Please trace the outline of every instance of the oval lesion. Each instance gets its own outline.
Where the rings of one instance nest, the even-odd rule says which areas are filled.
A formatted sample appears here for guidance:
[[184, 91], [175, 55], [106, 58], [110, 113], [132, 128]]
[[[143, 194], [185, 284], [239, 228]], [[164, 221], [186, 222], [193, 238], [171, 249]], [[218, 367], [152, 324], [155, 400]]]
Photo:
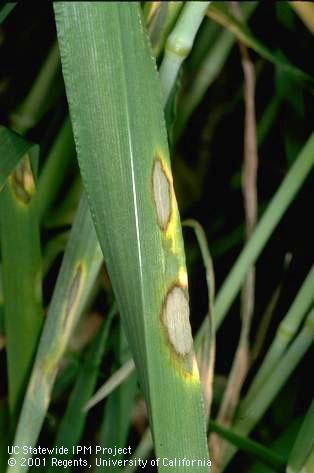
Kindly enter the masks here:
[[20, 161], [15, 168], [11, 175], [9, 179], [11, 184], [12, 189], [17, 199], [25, 204], [29, 203], [35, 191], [35, 183], [30, 160], [30, 156], [27, 154], [22, 157]]
[[161, 160], [157, 157], [154, 162], [152, 178], [153, 192], [154, 201], [157, 215], [158, 224], [162, 230], [166, 230], [171, 219], [172, 209], [172, 200], [171, 196], [172, 190], [172, 185], [166, 172]]
[[193, 341], [189, 317], [189, 304], [186, 290], [182, 287], [176, 284], [168, 291], [163, 305], [162, 318], [163, 324], [166, 329], [169, 342], [177, 355], [184, 357], [190, 354], [193, 348]]

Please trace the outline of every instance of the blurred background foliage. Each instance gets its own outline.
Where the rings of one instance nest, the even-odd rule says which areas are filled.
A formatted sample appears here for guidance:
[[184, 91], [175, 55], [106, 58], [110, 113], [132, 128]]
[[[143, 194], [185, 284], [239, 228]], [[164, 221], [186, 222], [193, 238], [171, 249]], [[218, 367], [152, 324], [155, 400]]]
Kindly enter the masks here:
[[[193, 218], [200, 222], [205, 231], [213, 259], [217, 289], [221, 285], [244, 244], [244, 212], [241, 186], [244, 122], [243, 75], [238, 45], [230, 32], [230, 46], [212, 79], [201, 94], [197, 88], [202, 68], [227, 29], [207, 17], [198, 32], [192, 51], [181, 69], [166, 115], [168, 127], [175, 187], [182, 220]], [[39, 175], [43, 169], [55, 138], [67, 114], [67, 104], [56, 43], [56, 33], [52, 6], [47, 2], [32, 4], [20, 2], [0, 25], [0, 120], [2, 125], [23, 130], [26, 122], [28, 140], [40, 144]], [[313, 129], [314, 117], [313, 82], [301, 80], [251, 49], [249, 53], [256, 71], [256, 92], [255, 97], [259, 159], [257, 183], [258, 197], [258, 215], [262, 213]], [[249, 384], [274, 335], [279, 322], [290, 306], [313, 262], [313, 175], [307, 179], [267, 243], [256, 264], [256, 297], [251, 334], [252, 348], [255, 343], [263, 314], [276, 289], [281, 289], [271, 317], [265, 341], [244, 385], [244, 391]], [[257, 2], [247, 21], [251, 32], [268, 49], [312, 77], [314, 73], [313, 50], [313, 35], [288, 1]], [[312, 353], [308, 352], [252, 434], [255, 439], [286, 457], [313, 395], [313, 386], [309, 381], [313, 366]], [[65, 164], [59, 190], [42, 218], [41, 236], [46, 274], [44, 282], [44, 302], [47, 307], [61, 262], [63, 249], [80, 195], [81, 183], [74, 153], [70, 148]], [[56, 381], [52, 403], [41, 434], [40, 445], [50, 445], [57, 431], [76, 375], [83, 361], [85, 348], [93, 337], [112, 302], [110, 283], [105, 268], [102, 268], [88, 320], [85, 318], [72, 338], [64, 367]], [[183, 227], [189, 276], [192, 328], [196, 332], [207, 311], [207, 293], [205, 272], [196, 240], [190, 229]], [[215, 394], [212, 412], [217, 413], [217, 402], [225, 385], [236, 348], [240, 325], [239, 319], [240, 303], [237, 297], [217, 337]], [[103, 359], [97, 385], [101, 385], [111, 372], [113, 366], [120, 366], [121, 360], [117, 354], [121, 327], [115, 317], [106, 355]], [[35, 112], [22, 123], [18, 122], [19, 113], [36, 79], [43, 70], [43, 85], [48, 91], [43, 101], [35, 104]], [[137, 395], [128, 442], [134, 447], [145, 429], [146, 421], [139, 395]], [[103, 406], [99, 403], [88, 415], [81, 444], [89, 443], [90, 435], [100, 430]], [[245, 453], [239, 453], [227, 471], [270, 472], [265, 465], [261, 471]], [[3, 400], [7, 393], [4, 343], [0, 325], [0, 360], [1, 372], [0, 395]], [[252, 2], [239, 2], [243, 11]], [[157, 63], [163, 58], [161, 49]], [[189, 108], [195, 98], [194, 109]]]

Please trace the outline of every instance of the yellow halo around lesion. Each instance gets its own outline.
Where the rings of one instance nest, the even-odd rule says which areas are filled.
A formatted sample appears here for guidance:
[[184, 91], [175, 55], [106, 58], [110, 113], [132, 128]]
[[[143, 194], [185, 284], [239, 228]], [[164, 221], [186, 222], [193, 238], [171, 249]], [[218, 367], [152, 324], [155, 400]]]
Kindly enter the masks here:
[[188, 284], [188, 277], [186, 267], [182, 265], [182, 266], [179, 267], [178, 276], [178, 280], [181, 286], [187, 288]]
[[[152, 181], [154, 202], [156, 207], [157, 216], [157, 220], [164, 237], [170, 244], [170, 249], [173, 254], [179, 251], [178, 244], [179, 213], [173, 186], [173, 179], [170, 165], [164, 155], [158, 151], [155, 155], [152, 174]], [[156, 190], [156, 187], [160, 192], [160, 183], [163, 183], [163, 188], [167, 195], [160, 196]], [[159, 206], [165, 205], [165, 209]], [[167, 221], [164, 221], [166, 217], [164, 216], [167, 215]], [[167, 190], [165, 184], [165, 180], [167, 183]], [[164, 210], [169, 207], [169, 211]], [[159, 218], [163, 215], [163, 219]]]

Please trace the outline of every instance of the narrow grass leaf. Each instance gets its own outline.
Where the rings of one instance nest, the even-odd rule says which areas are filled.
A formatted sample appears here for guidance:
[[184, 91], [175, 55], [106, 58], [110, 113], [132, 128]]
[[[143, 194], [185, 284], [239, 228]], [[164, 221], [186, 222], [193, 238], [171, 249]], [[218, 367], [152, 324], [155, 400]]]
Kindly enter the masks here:
[[[65, 351], [70, 336], [85, 306], [86, 301], [94, 285], [102, 260], [102, 256], [90, 215], [85, 195], [83, 194], [66, 249], [44, 326], [19, 420], [15, 437], [14, 444], [21, 446], [25, 445], [34, 446], [38, 438], [50, 401], [52, 389], [60, 361]], [[9, 469], [10, 473], [16, 472], [27, 471], [27, 467], [21, 466], [20, 458], [17, 457], [17, 465]]]
[[[105, 445], [110, 449], [121, 448], [120, 452], [126, 445], [127, 440], [130, 427], [131, 413], [134, 403], [136, 394], [138, 390], [136, 373], [134, 369], [132, 374], [124, 384], [119, 386], [109, 397], [105, 405], [103, 422], [101, 427], [99, 439], [100, 445]], [[118, 329], [117, 354], [119, 364], [124, 363], [130, 356], [130, 352], [127, 341], [120, 322]], [[108, 462], [110, 464], [97, 467], [97, 472], [115, 472], [120, 471], [121, 467]], [[122, 460], [124, 456], [122, 453], [117, 452], [115, 459]], [[102, 460], [109, 460], [111, 455], [103, 453]]]
[[133, 359], [131, 358], [122, 365], [118, 370], [113, 373], [110, 377], [97, 391], [86, 404], [83, 409], [87, 411], [97, 404], [103, 400], [125, 381], [134, 370], [135, 366]]
[[302, 471], [302, 467], [306, 464], [308, 458], [311, 452], [314, 448], [314, 401], [313, 399], [303, 422], [300, 429], [295, 442], [291, 451], [288, 461], [287, 469], [287, 473], [298, 473]]
[[[284, 213], [301, 187], [306, 178], [309, 174], [314, 164], [314, 133], [312, 133], [285, 178], [259, 221], [251, 238], [242, 251], [232, 268], [217, 295], [214, 308], [216, 329], [218, 329], [225, 317], [241, 286], [247, 272], [251, 266], [256, 260], [270, 237], [274, 229], [278, 224]], [[206, 322], [204, 322], [199, 331], [197, 337], [197, 344], [206, 326]]]
[[[68, 454], [56, 455], [56, 460], [69, 460], [74, 456], [73, 452], [73, 448], [79, 444], [84, 428], [86, 418], [86, 414], [82, 409], [83, 405], [90, 396], [95, 386], [99, 372], [99, 368], [106, 348], [110, 326], [114, 315], [116, 311], [116, 307], [114, 305], [110, 312], [104, 321], [101, 328], [86, 353], [82, 367], [79, 373], [74, 387], [69, 398], [67, 406], [63, 417], [59, 426], [55, 442], [55, 447], [63, 447], [68, 449]], [[60, 466], [51, 465], [47, 470], [47, 473], [51, 473], [60, 470]]]
[[[306, 353], [312, 345], [314, 337], [313, 329], [314, 313], [313, 309], [308, 315], [301, 331], [289, 347], [285, 354], [272, 372], [272, 376], [268, 378], [260, 389], [258, 394], [249, 405], [243, 408], [240, 406], [233, 427], [234, 432], [244, 436], [249, 434], [256, 425], [261, 419], [273, 401], [296, 367], [301, 361]], [[225, 451], [222, 469], [223, 471], [227, 466], [236, 452], [236, 447], [232, 446], [228, 446]]]
[[41, 288], [42, 281], [41, 270], [41, 254], [38, 215], [34, 202], [35, 184], [35, 170], [38, 157], [38, 147], [31, 145], [20, 137], [9, 130], [2, 128], [0, 133], [1, 139], [1, 154], [4, 158], [1, 171], [3, 179], [11, 171], [5, 186], [0, 195], [0, 234], [1, 244], [5, 323], [7, 364], [8, 368], [10, 414], [14, 417], [17, 413], [32, 363], [43, 319], [42, 295]]
[[283, 472], [285, 465], [285, 460], [281, 458], [278, 454], [274, 453], [271, 449], [265, 447], [259, 443], [250, 439], [250, 438], [238, 435], [231, 430], [223, 427], [217, 423], [209, 420], [208, 427], [209, 432], [215, 432], [221, 437], [237, 447], [238, 448], [243, 451], [250, 454], [252, 457], [260, 461], [274, 469], [276, 471]]
[[216, 344], [214, 320], [214, 308], [215, 286], [215, 278], [213, 264], [207, 241], [206, 235], [201, 225], [194, 219], [184, 220], [183, 225], [191, 228], [194, 230], [200, 249], [204, 266], [206, 270], [206, 278], [208, 294], [208, 312], [207, 316], [208, 324], [208, 329], [204, 334], [197, 356], [201, 382], [203, 390], [206, 414], [207, 418], [209, 418], [213, 394], [213, 386]]
[[[273, 453], [277, 455], [284, 460], [284, 466], [282, 470], [284, 473], [286, 470], [287, 462], [289, 454], [297, 435], [297, 433], [301, 423], [301, 419], [298, 417], [290, 422], [288, 425], [278, 437], [267, 446]], [[274, 469], [257, 460], [253, 462], [247, 469], [247, 473], [274, 473]]]
[[256, 396], [260, 388], [268, 377], [272, 376], [273, 370], [282, 356], [291, 341], [297, 332], [307, 312], [311, 306], [314, 300], [314, 265], [308, 274], [288, 312], [278, 327], [277, 332], [259, 370], [250, 386], [249, 390], [243, 401], [243, 405], [249, 404]]

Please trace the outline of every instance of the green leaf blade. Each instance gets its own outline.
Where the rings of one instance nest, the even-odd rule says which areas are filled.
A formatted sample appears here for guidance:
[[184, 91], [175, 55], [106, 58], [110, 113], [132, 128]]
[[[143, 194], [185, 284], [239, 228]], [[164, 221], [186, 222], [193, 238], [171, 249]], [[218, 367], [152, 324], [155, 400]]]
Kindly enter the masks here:
[[[75, 218], [47, 315], [41, 336], [35, 360], [25, 396], [13, 444], [23, 447], [24, 445], [35, 446], [49, 406], [52, 389], [61, 359], [65, 352], [69, 339], [78, 320], [81, 315], [98, 273], [102, 262], [102, 254], [98, 243], [87, 203], [85, 194], [83, 194]], [[30, 453], [23, 455], [21, 447], [16, 459], [18, 463], [13, 467], [9, 467], [8, 471], [16, 473], [28, 470], [27, 461], [23, 467], [21, 460], [22, 456], [29, 459], [32, 455]]]
[[4, 301], [4, 312], [9, 389], [9, 403], [12, 419], [16, 416], [30, 370], [43, 320], [42, 293], [41, 253], [38, 212], [33, 200], [36, 193], [35, 172], [38, 156], [38, 146], [31, 144], [15, 133], [1, 126], [0, 133], [0, 149], [2, 158], [0, 173], [1, 177], [0, 184], [4, 186], [0, 195], [0, 232]]
[[[204, 459], [206, 464], [198, 471], [208, 471], [208, 452], [205, 431], [203, 406], [189, 323], [187, 319], [187, 289], [184, 251], [178, 211], [173, 189], [166, 135], [163, 121], [159, 82], [142, 28], [138, 5], [129, 3], [123, 5], [115, 4], [55, 3], [55, 9], [62, 64], [79, 162], [98, 236], [104, 254], [116, 297], [123, 319], [124, 326], [139, 373], [140, 382], [147, 401], [155, 443], [156, 457], [182, 457]], [[173, 471], [184, 471], [184, 466], [176, 466]], [[161, 465], [158, 471], [165, 471]]]

